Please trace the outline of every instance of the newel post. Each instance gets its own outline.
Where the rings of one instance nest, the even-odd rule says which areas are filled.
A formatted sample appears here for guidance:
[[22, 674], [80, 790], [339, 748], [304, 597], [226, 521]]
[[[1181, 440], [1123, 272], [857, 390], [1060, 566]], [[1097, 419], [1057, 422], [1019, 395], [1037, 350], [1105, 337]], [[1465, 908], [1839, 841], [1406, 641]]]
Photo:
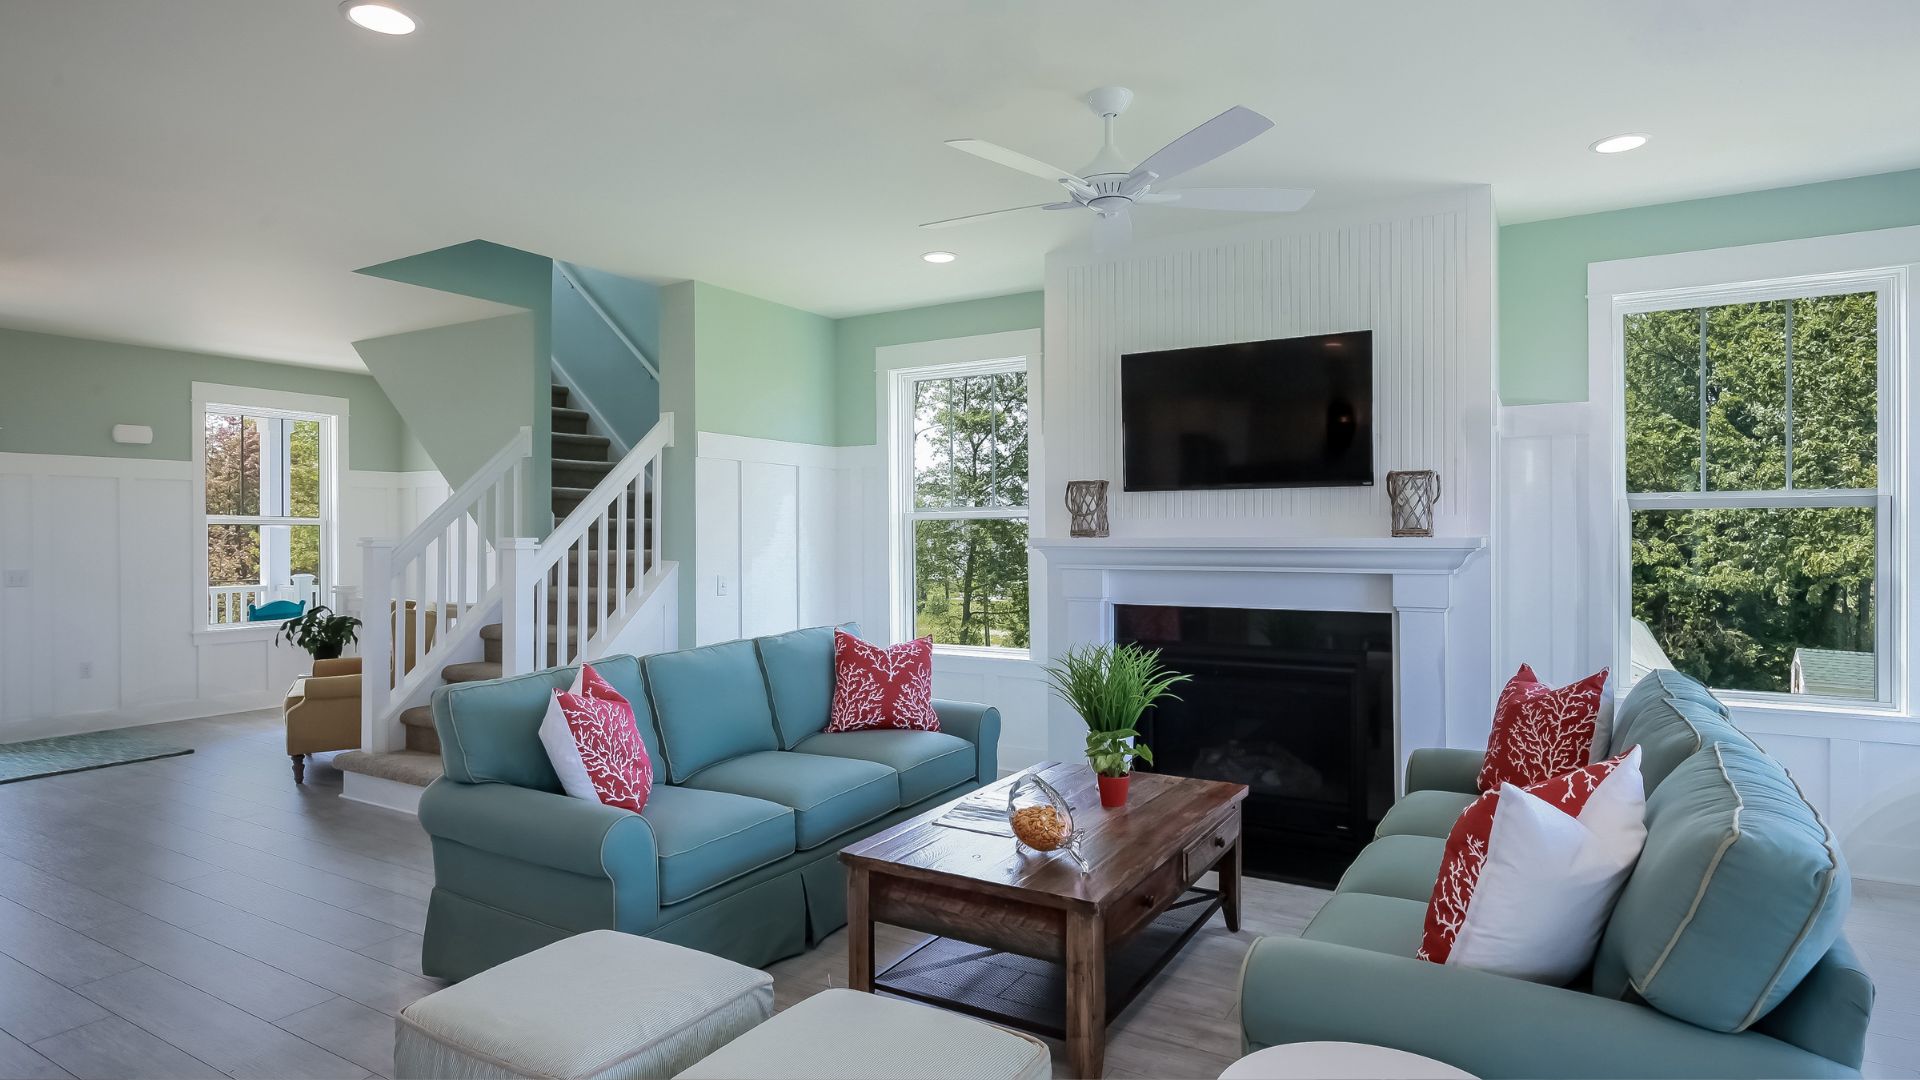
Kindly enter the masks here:
[[509, 676], [529, 673], [538, 669], [535, 659], [535, 618], [545, 619], [545, 611], [536, 612], [535, 584], [540, 575], [538, 541], [528, 537], [511, 537], [499, 541], [500, 572], [498, 577], [502, 587], [502, 654], [503, 674]]
[[361, 539], [363, 596], [360, 633], [362, 664], [361, 689], [361, 748], [371, 753], [391, 751], [394, 743], [392, 724], [383, 722], [391, 702], [394, 665], [394, 632], [392, 584], [393, 556], [396, 544], [393, 539]]

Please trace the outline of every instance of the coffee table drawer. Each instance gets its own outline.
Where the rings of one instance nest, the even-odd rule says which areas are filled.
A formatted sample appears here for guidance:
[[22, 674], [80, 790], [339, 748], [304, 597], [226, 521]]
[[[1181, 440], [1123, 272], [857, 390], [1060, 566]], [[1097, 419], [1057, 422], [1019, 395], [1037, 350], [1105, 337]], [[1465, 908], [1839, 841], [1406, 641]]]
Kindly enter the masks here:
[[1123, 940], [1158, 916], [1184, 892], [1183, 867], [1178, 860], [1170, 860], [1151, 873], [1124, 896], [1113, 901], [1107, 911], [1105, 922], [1106, 940], [1111, 943]]
[[1206, 832], [1186, 847], [1182, 854], [1183, 884], [1190, 883], [1211, 868], [1223, 853], [1238, 839], [1240, 831], [1240, 818], [1237, 812], [1219, 820]]

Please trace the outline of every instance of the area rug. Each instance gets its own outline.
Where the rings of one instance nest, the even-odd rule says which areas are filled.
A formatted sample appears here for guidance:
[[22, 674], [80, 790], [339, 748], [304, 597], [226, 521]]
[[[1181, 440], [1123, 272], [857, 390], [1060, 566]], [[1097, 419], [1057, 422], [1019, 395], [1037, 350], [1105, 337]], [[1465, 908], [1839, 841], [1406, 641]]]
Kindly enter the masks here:
[[46, 738], [0, 745], [0, 784], [108, 767], [193, 753], [191, 748], [168, 744], [134, 731], [116, 730]]

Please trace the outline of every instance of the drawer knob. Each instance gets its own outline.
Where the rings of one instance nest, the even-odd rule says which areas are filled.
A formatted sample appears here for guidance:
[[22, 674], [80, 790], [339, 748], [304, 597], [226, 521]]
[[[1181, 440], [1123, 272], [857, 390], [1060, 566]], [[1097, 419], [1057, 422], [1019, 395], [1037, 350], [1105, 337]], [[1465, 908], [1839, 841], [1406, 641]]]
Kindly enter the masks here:
[[1223, 848], [1227, 845], [1227, 839], [1223, 836], [1216, 836], [1214, 839], [1214, 843], [1216, 847]]
[[1143, 906], [1150, 908], [1156, 905], [1158, 900], [1157, 895], [1150, 894], [1142, 898]]

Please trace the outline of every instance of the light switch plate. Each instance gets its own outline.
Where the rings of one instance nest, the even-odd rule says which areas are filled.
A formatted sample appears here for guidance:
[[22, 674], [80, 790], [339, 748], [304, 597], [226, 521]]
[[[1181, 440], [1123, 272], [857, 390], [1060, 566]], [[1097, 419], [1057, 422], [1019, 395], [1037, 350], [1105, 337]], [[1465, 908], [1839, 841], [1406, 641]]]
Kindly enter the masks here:
[[4, 575], [4, 588], [24, 588], [29, 587], [30, 581], [29, 571], [24, 569], [7, 569]]

